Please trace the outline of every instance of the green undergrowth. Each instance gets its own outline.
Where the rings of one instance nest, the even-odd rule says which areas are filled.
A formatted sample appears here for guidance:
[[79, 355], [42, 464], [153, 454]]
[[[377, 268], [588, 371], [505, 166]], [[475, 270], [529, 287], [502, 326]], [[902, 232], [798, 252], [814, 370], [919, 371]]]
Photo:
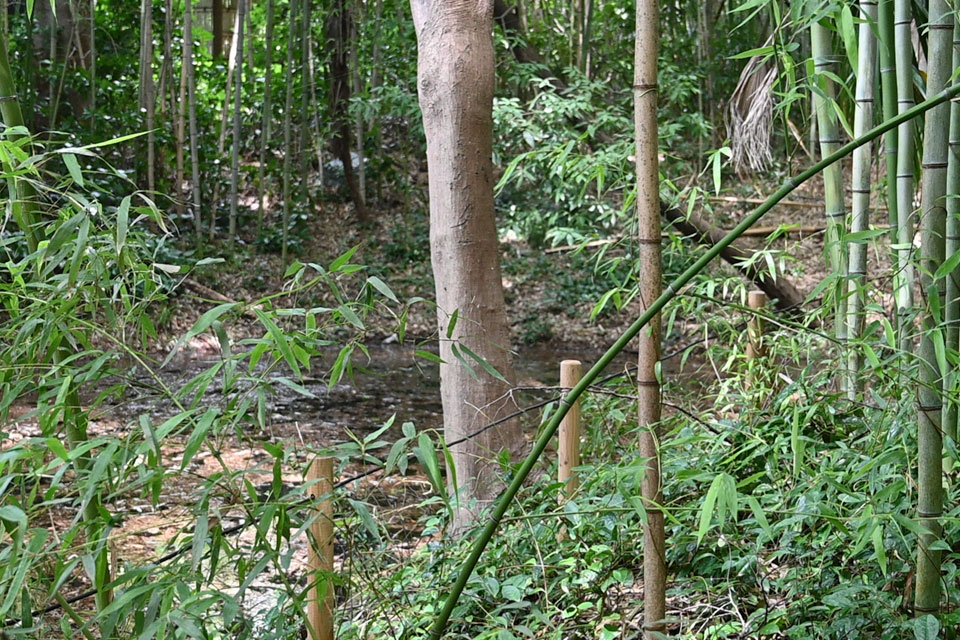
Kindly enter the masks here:
[[[960, 619], [954, 607], [947, 607], [941, 621], [912, 617], [913, 550], [921, 527], [915, 522], [915, 415], [909, 386], [916, 367], [907, 363], [894, 377], [871, 371], [877, 381], [863, 402], [851, 403], [836, 392], [831, 343], [813, 332], [788, 328], [768, 334], [769, 355], [757, 361], [745, 360], [743, 334], [730, 325], [726, 334], [689, 360], [684, 374], [667, 377], [662, 463], [667, 524], [668, 612], [673, 637], [696, 639], [760, 637], [779, 638], [935, 638], [937, 629], [952, 629]], [[524, 638], [639, 638], [642, 615], [642, 528], [646, 515], [639, 488], [645, 461], [635, 455], [636, 423], [632, 387], [622, 380], [594, 389], [584, 404], [584, 464], [579, 470], [582, 485], [574, 499], [563, 503], [551, 461], [544, 462], [539, 479], [522, 491], [470, 581], [454, 613], [448, 637], [508, 640]], [[469, 547], [470, 538], [456, 543], [440, 536], [446, 517], [442, 508], [421, 518], [422, 535], [411, 554], [399, 557], [371, 548], [377, 567], [374, 584], [351, 585], [353, 609], [343, 614], [341, 638], [421, 638], [426, 632]], [[941, 543], [948, 602], [958, 600], [956, 539], [949, 533]], [[960, 498], [953, 473], [946, 481], [945, 504], [952, 505]], [[701, 378], [707, 392], [690, 393], [690, 377]], [[952, 507], [943, 519], [949, 532], [960, 511]]]

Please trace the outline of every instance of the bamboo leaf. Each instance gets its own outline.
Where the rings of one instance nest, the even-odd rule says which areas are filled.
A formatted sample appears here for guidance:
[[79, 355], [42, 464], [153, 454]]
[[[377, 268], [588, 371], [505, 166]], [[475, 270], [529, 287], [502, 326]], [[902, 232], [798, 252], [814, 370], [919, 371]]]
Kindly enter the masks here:
[[284, 360], [297, 377], [302, 377], [301, 371], [298, 363], [283, 332], [279, 328], [268, 316], [259, 309], [255, 309], [256, 314], [261, 323], [267, 329], [268, 333], [278, 348]]
[[858, 44], [855, 24], [851, 9], [849, 4], [844, 3], [841, 9], [841, 13], [838, 26], [850, 67], [855, 73], [858, 66]]
[[722, 479], [721, 478], [722, 474], [718, 474], [714, 479], [708, 491], [701, 509], [697, 537], [697, 544], [699, 545], [709, 530], [713, 513], [721, 488]]
[[226, 313], [237, 307], [239, 303], [223, 303], [206, 312], [201, 316], [190, 330], [175, 343], [161, 365], [161, 369], [168, 364], [171, 359], [175, 356], [186, 342], [207, 330], [213, 323]]
[[395, 303], [399, 303], [399, 300], [389, 286], [376, 276], [369, 276], [367, 282], [377, 289], [380, 293]]
[[871, 535], [871, 537], [875, 552], [882, 573], [886, 578], [888, 571], [887, 557], [884, 544], [883, 535], [884, 531], [883, 526], [878, 524], [874, 529]]
[[122, 251], [128, 232], [128, 222], [131, 200], [131, 196], [125, 196], [122, 200], [118, 208], [117, 213], [116, 249], [118, 257]]
[[84, 181], [81, 169], [76, 157], [73, 153], [62, 153], [61, 156], [70, 175], [74, 182], [82, 188], [84, 185]]
[[937, 280], [941, 279], [955, 271], [958, 265], [960, 265], [960, 250], [950, 255], [937, 269], [934, 275], [934, 279]]
[[491, 365], [487, 361], [476, 354], [465, 345], [461, 344], [460, 346], [460, 350], [476, 361], [486, 372], [498, 380], [507, 383], [507, 380]]
[[218, 408], [210, 408], [201, 418], [196, 428], [191, 435], [184, 450], [183, 457], [180, 468], [182, 470], [186, 469], [189, 464], [200, 449], [210, 428], [219, 412]]
[[359, 248], [359, 245], [356, 245], [338, 258], [330, 265], [329, 270], [331, 272], [338, 272], [346, 265]]
[[939, 620], [933, 614], [927, 614], [914, 619], [914, 635], [916, 640], [937, 640], [939, 637], [939, 632], [941, 628]]

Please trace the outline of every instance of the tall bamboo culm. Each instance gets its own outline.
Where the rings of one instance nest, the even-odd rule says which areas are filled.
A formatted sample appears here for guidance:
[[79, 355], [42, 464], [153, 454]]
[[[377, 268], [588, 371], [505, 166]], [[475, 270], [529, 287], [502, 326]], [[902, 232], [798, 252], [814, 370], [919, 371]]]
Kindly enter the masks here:
[[[894, 0], [880, 0], [878, 7], [879, 52], [881, 81], [882, 117], [884, 121], [892, 119], [897, 113], [897, 95], [894, 45]], [[896, 243], [897, 209], [897, 199], [896, 182], [898, 139], [896, 132], [884, 135], [884, 141], [886, 172], [886, 200], [889, 217], [891, 243]]]
[[[926, 306], [923, 310], [923, 330], [920, 347], [920, 377], [918, 388], [918, 521], [928, 532], [918, 538], [915, 615], [940, 614], [940, 550], [933, 547], [941, 532], [942, 496], [942, 377], [937, 360], [934, 333], [942, 330], [932, 309], [936, 297], [942, 299], [943, 285], [932, 277], [944, 260], [945, 207], [948, 150], [949, 102], [933, 108], [926, 114], [924, 125], [921, 190], [921, 251], [920, 270], [921, 286]], [[945, 0], [931, 0], [929, 4], [928, 67], [927, 95], [933, 95], [945, 89], [950, 75], [953, 23], [953, 17]]]
[[230, 211], [228, 221], [228, 235], [230, 243], [235, 241], [239, 199], [239, 152], [241, 144], [240, 134], [241, 130], [242, 79], [243, 63], [244, 34], [245, 22], [244, 18], [245, 6], [245, 0], [238, 0], [236, 7], [237, 11], [234, 60], [235, 69], [234, 106], [232, 133], [231, 175], [231, 192]]
[[[845, 298], [843, 287], [846, 261], [841, 242], [846, 212], [845, 204], [843, 171], [840, 162], [826, 167], [823, 172], [824, 182], [825, 211], [827, 226], [825, 243], [828, 265], [838, 279], [838, 285], [834, 288], [835, 310], [835, 336], [842, 342], [846, 335]], [[835, 62], [831, 31], [823, 24], [816, 22], [811, 25], [811, 45], [817, 74], [815, 79], [818, 90], [814, 94], [814, 107], [817, 118], [821, 156], [828, 157], [840, 148], [841, 142], [835, 102], [836, 90], [834, 81], [825, 74], [834, 72]]]
[[[854, 124], [854, 137], [859, 138], [872, 128], [873, 124], [877, 58], [877, 40], [874, 30], [877, 20], [877, 0], [860, 0], [859, 55], [856, 88], [856, 104]], [[864, 287], [866, 276], [866, 244], [862, 242], [849, 243], [847, 315], [847, 382], [845, 386], [849, 399], [856, 399], [860, 391], [860, 351], [854, 341], [860, 338], [863, 322], [862, 313], [865, 297]], [[852, 186], [852, 206], [851, 233], [861, 233], [868, 229], [870, 214], [872, 144], [864, 144], [853, 153]]]
[[153, 4], [150, 0], [143, 0], [142, 4], [141, 27], [140, 76], [140, 107], [146, 112], [147, 143], [147, 169], [146, 182], [148, 190], [154, 191], [155, 185], [155, 136], [154, 131], [155, 103], [155, 91], [153, 77], [153, 36], [152, 32]]
[[275, 0], [267, 0], [267, 19], [265, 41], [265, 65], [264, 94], [258, 174], [258, 213], [257, 238], [259, 239], [262, 231], [266, 185], [266, 168], [268, 147], [271, 139], [272, 119], [272, 63], [275, 10]]
[[[946, 293], [945, 319], [947, 327], [945, 339], [948, 353], [960, 349], [960, 273], [956, 269], [948, 275], [945, 285]], [[960, 193], [960, 104], [955, 99], [950, 108], [949, 149], [946, 188], [947, 196], [955, 196]], [[952, 367], [944, 381], [945, 404], [942, 428], [944, 437], [952, 441], [957, 439], [958, 405], [956, 400], [958, 376]], [[960, 251], [960, 200], [956, 197], [948, 197], [946, 201], [945, 253], [948, 257]], [[954, 19], [952, 66], [954, 70], [960, 68], [960, 21]]]
[[184, 57], [187, 64], [188, 110], [190, 137], [191, 171], [191, 185], [192, 189], [191, 208], [193, 216], [196, 241], [198, 245], [202, 239], [201, 192], [199, 165], [198, 130], [196, 108], [196, 88], [194, 64], [194, 47], [192, 27], [192, 6], [193, 0], [185, 0], [184, 37]]
[[[900, 349], [911, 351], [912, 336], [910, 331], [913, 302], [913, 291], [915, 276], [912, 251], [916, 220], [914, 205], [915, 123], [909, 120], [899, 126], [897, 132], [898, 142], [896, 190], [897, 194], [897, 251], [895, 289]], [[914, 84], [912, 29], [912, 8], [910, 0], [895, 0], [895, 19], [894, 30], [898, 115], [914, 107]]]
[[[635, 78], [634, 83], [637, 195], [636, 200], [641, 273], [640, 294], [641, 307], [645, 309], [661, 296], [662, 284], [657, 108], [658, 104], [657, 63], [659, 44], [659, 0], [638, 0], [636, 4]], [[660, 357], [660, 318], [659, 313], [638, 337], [638, 394], [641, 455], [647, 460], [641, 491], [648, 518], [644, 533], [644, 639], [661, 638], [665, 630], [665, 593], [666, 581], [664, 515], [660, 509], [662, 502], [659, 452], [661, 405], [657, 367]]]
[[284, 72], [286, 89], [284, 111], [284, 149], [283, 172], [283, 200], [281, 257], [282, 269], [286, 270], [289, 233], [291, 198], [291, 164], [293, 152], [292, 145], [292, 119], [291, 115], [293, 103], [293, 52], [295, 41], [297, 4], [297, 0], [290, 0], [288, 22], [288, 40]]

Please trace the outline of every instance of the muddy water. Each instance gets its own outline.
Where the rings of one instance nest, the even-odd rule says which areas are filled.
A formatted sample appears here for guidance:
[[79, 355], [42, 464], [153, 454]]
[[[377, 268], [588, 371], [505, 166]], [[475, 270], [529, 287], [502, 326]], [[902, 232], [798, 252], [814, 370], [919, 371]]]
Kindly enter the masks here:
[[[397, 345], [376, 345], [369, 347], [370, 361], [357, 351], [354, 356], [357, 370], [353, 379], [346, 379], [329, 390], [324, 376], [308, 377], [302, 384], [313, 397], [299, 394], [276, 380], [267, 404], [268, 438], [297, 440], [307, 445], [323, 445], [345, 440], [347, 429], [359, 436], [373, 431], [395, 414], [395, 433], [404, 422], [412, 422], [419, 430], [442, 428], [438, 364], [414, 356], [414, 348]], [[568, 358], [582, 360], [584, 372], [604, 354], [599, 350], [562, 350], [554, 345], [520, 349], [515, 361], [519, 390], [514, 396], [520, 406], [526, 406], [555, 395], [559, 377], [559, 362]], [[173, 404], [149, 394], [139, 394], [132, 389], [125, 401], [112, 408], [110, 416], [123, 422], [136, 423], [142, 413], [149, 413], [155, 422], [164, 420], [177, 412]], [[176, 359], [172, 366], [160, 371], [160, 376], [170, 389], [180, 389], [189, 379], [217, 363], [217, 358]], [[221, 380], [217, 378], [208, 388], [204, 403], [211, 406], [224, 403]], [[602, 375], [616, 374], [635, 363], [635, 354], [620, 355]], [[333, 352], [318, 359], [317, 371], [334, 363], [337, 353]], [[679, 358], [664, 361], [664, 371], [675, 374]], [[145, 384], [154, 383], [144, 371], [136, 375]], [[286, 371], [265, 374], [274, 378], [291, 377]]]
[[[369, 348], [370, 360], [355, 352], [354, 359], [357, 370], [353, 379], [346, 379], [329, 390], [324, 378], [307, 376], [302, 386], [314, 397], [306, 397], [276, 381], [273, 394], [268, 396], [267, 421], [273, 437], [296, 437], [311, 445], [343, 440], [346, 428], [359, 436], [374, 430], [395, 414], [397, 428], [404, 422], [412, 422], [420, 429], [441, 428], [442, 424], [438, 364], [414, 356], [414, 348], [394, 345], [377, 345]], [[522, 389], [516, 396], [521, 407], [548, 397], [556, 391], [548, 388], [558, 384], [560, 360], [570, 358], [582, 360], [586, 371], [603, 353], [597, 349], [562, 352], [554, 346], [521, 349], [515, 359], [518, 384]], [[136, 422], [141, 414], [148, 413], [156, 423], [178, 412], [173, 404], [150, 393], [137, 392], [136, 388], [156, 384], [148, 373], [141, 371], [135, 375], [141, 385], [132, 385], [124, 401], [111, 408], [111, 417], [123, 421]], [[217, 358], [179, 358], [158, 373], [165, 385], [178, 390], [192, 378], [217, 363]], [[219, 377], [207, 389], [205, 404], [215, 405], [223, 403], [221, 381]], [[606, 373], [615, 373], [634, 361], [635, 356], [626, 353], [609, 366]], [[322, 366], [329, 366], [336, 358], [335, 352], [318, 359]], [[291, 377], [286, 372], [266, 374], [274, 378]]]

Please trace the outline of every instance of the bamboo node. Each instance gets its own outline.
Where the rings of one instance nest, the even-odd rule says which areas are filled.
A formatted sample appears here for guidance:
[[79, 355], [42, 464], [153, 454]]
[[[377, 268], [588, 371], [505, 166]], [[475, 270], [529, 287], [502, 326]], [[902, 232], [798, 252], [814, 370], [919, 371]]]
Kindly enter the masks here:
[[923, 518], [940, 518], [943, 514], [942, 510], [938, 512], [925, 512], [918, 510], [918, 517]]
[[647, 84], [643, 83], [638, 84], [634, 84], [633, 87], [635, 90], [652, 91], [658, 91], [658, 83]]
[[18, 100], [18, 98], [17, 94], [12, 94], [14, 95], [4, 96], [0, 96], [0, 103], [9, 102], [14, 102]]

